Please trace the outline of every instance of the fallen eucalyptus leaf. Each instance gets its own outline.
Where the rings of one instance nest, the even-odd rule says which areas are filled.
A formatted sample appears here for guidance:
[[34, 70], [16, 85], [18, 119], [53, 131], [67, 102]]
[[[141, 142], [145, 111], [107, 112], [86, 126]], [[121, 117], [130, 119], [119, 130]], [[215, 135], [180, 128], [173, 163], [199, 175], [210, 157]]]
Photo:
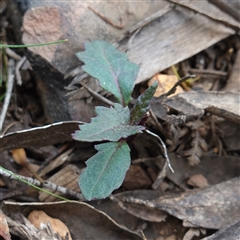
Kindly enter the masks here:
[[65, 121], [43, 126], [14, 132], [5, 134], [5, 135], [0, 137], [0, 151], [10, 150], [12, 149], [30, 147], [41, 147], [54, 144], [61, 142], [68, 141], [72, 141], [71, 133], [78, 129], [80, 124], [83, 122], [77, 121]]
[[[132, 231], [125, 227], [121, 225], [116, 223], [113, 219], [103, 212], [98, 210], [86, 203], [74, 201], [68, 202], [41, 203], [27, 203], [9, 202], [5, 201], [2, 206], [2, 210], [6, 216], [11, 217], [17, 213], [22, 213], [26, 217], [31, 211], [36, 210], [41, 210], [45, 212], [50, 216], [54, 218], [58, 218], [67, 225], [70, 231], [73, 240], [84, 239], [89, 239], [93, 240], [106, 239], [112, 240], [117, 239], [127, 239], [140, 240], [142, 239], [136, 232]], [[25, 237], [24, 239], [29, 239]]]
[[126, 203], [121, 201], [117, 201], [114, 199], [120, 199], [129, 197], [138, 198], [150, 201], [159, 197], [163, 195], [164, 193], [160, 191], [156, 190], [135, 190], [131, 191], [128, 191], [116, 194], [114, 196], [112, 199], [113, 201], [117, 202], [120, 207], [125, 211], [141, 219], [151, 222], [161, 222], [165, 220], [168, 215], [165, 211], [159, 209], [155, 209], [140, 205], [132, 203]]
[[195, 227], [201, 227], [209, 229], [219, 229], [232, 222], [240, 218], [240, 205], [239, 184], [240, 178], [238, 177], [230, 180], [204, 189], [188, 191], [178, 196], [174, 197], [170, 196], [166, 197], [166, 196], [155, 199], [151, 201], [147, 201], [130, 197], [129, 199], [121, 199], [124, 201], [144, 205], [151, 208], [163, 210], [172, 215]]
[[180, 219], [183, 219], [197, 226], [210, 229], [219, 229], [224, 226], [233, 221], [240, 218], [240, 205], [239, 184], [240, 178], [238, 177], [228, 181], [220, 183], [216, 185], [200, 190], [196, 191], [186, 192], [177, 197], [171, 198], [160, 198], [153, 201], [157, 208], [159, 208]]

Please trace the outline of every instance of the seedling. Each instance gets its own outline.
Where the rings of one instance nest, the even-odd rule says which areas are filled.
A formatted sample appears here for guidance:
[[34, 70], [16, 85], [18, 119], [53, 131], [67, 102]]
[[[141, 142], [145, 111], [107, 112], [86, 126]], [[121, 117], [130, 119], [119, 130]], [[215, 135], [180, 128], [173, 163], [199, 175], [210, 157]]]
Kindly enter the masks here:
[[128, 137], [145, 131], [144, 120], [149, 109], [149, 105], [157, 87], [157, 82], [153, 83], [142, 95], [140, 95], [131, 111], [128, 106], [134, 86], [134, 83], [139, 70], [139, 66], [129, 61], [126, 54], [120, 52], [107, 42], [103, 41], [95, 41], [90, 43], [85, 43], [85, 52], [78, 52], [76, 55], [85, 65], [81, 68], [90, 75], [98, 79], [102, 87], [113, 94], [116, 98], [117, 102], [114, 106], [109, 108], [100, 106], [96, 107], [97, 116], [92, 119], [91, 123], [86, 123], [80, 126], [80, 130], [77, 130], [72, 136], [75, 140], [89, 142], [109, 141], [94, 146], [98, 152], [86, 162], [87, 167], [81, 175], [79, 179], [79, 185], [83, 195], [87, 200], [107, 198], [114, 190], [121, 186], [131, 161], [130, 156], [130, 149], [127, 143]]

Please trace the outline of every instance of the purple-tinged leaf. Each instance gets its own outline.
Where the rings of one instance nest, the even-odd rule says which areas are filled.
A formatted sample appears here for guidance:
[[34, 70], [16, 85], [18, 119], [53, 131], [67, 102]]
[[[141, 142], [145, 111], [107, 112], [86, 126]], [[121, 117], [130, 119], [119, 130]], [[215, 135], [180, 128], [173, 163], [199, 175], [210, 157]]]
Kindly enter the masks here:
[[106, 107], [98, 106], [96, 108], [97, 117], [92, 118], [92, 122], [81, 125], [81, 130], [76, 131], [72, 136], [75, 140], [82, 141], [90, 142], [107, 140], [110, 141], [117, 141], [122, 138], [126, 138], [129, 136], [142, 132], [146, 127], [134, 125], [134, 126], [129, 124], [130, 118], [130, 113], [128, 107], [124, 107], [116, 102], [113, 107], [107, 108]]
[[87, 167], [84, 171], [80, 176], [79, 181], [79, 185], [83, 195], [87, 200], [107, 198], [111, 194], [113, 190], [120, 187], [125, 177], [126, 172], [129, 168], [131, 160], [130, 157], [130, 151], [129, 147], [126, 142], [109, 142], [102, 144], [96, 145], [95, 147], [98, 153], [86, 161]]
[[150, 102], [156, 90], [158, 85], [157, 81], [155, 81], [145, 92], [138, 97], [137, 101], [132, 110], [130, 114], [130, 123], [134, 125], [134, 124], [138, 124], [143, 118], [150, 108]]
[[139, 66], [129, 61], [126, 54], [120, 52], [110, 44], [104, 41], [95, 41], [90, 43], [86, 43], [85, 46], [86, 50], [83, 52], [79, 52], [75, 55], [86, 64], [81, 68], [92, 76], [96, 78], [100, 81], [101, 86], [106, 90], [110, 92], [117, 98], [118, 102], [124, 106], [128, 105], [134, 87], [134, 83], [139, 70]]

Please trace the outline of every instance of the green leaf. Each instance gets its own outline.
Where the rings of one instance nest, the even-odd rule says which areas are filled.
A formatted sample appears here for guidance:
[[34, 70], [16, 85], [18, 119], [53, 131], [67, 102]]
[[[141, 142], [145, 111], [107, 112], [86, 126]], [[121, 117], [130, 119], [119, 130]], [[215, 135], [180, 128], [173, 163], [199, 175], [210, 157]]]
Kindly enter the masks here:
[[86, 161], [87, 167], [84, 171], [80, 176], [79, 181], [79, 185], [83, 195], [87, 200], [107, 198], [111, 194], [113, 190], [120, 187], [125, 177], [126, 172], [129, 168], [130, 164], [130, 151], [129, 147], [126, 142], [110, 142], [94, 146], [98, 151], [98, 153]]
[[117, 141], [122, 138], [126, 138], [131, 135], [138, 133], [145, 129], [143, 126], [133, 126], [129, 124], [130, 118], [130, 112], [128, 107], [124, 107], [117, 103], [115, 103], [113, 107], [108, 108], [100, 106], [97, 106], [96, 109], [97, 117], [93, 118], [91, 123], [87, 123], [79, 126], [81, 130], [76, 131], [72, 136], [75, 140], [91, 142], [96, 141], [101, 141], [106, 140], [113, 141]]
[[130, 123], [134, 125], [134, 124], [138, 124], [143, 118], [145, 114], [149, 111], [150, 106], [150, 102], [156, 90], [158, 85], [157, 81], [155, 81], [145, 92], [138, 97], [137, 101], [132, 110], [130, 116]]
[[134, 87], [134, 83], [139, 70], [139, 66], [135, 64], [128, 61], [126, 54], [120, 52], [110, 44], [104, 41], [96, 41], [85, 44], [85, 51], [76, 53], [76, 56], [86, 64], [82, 68], [83, 70], [100, 81], [101, 86], [106, 90], [112, 93], [123, 106], [127, 106], [130, 100], [131, 95]]

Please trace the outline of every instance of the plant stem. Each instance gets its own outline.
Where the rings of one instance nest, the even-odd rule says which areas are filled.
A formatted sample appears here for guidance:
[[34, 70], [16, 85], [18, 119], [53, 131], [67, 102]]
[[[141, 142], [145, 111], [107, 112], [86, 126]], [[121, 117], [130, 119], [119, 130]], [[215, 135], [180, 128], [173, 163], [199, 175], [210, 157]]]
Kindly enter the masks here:
[[0, 166], [0, 175], [2, 175], [14, 180], [18, 180], [25, 183], [30, 186], [41, 191], [46, 193], [50, 195], [60, 199], [66, 201], [70, 202], [71, 200], [65, 198], [53, 193], [39, 187], [41, 187], [48, 188], [54, 190], [52, 191], [57, 191], [65, 195], [67, 195], [80, 200], [85, 200], [81, 194], [74, 191], [61, 186], [55, 184], [49, 181], [45, 181], [44, 184], [37, 180], [32, 178], [19, 175], [15, 174], [12, 172]]
[[0, 44], [0, 48], [22, 48], [35, 47], [49, 45], [61, 43], [66, 42], [69, 40], [67, 39], [63, 39], [65, 40], [60, 40], [52, 42], [43, 43], [35, 44], [19, 45], [14, 45]]

